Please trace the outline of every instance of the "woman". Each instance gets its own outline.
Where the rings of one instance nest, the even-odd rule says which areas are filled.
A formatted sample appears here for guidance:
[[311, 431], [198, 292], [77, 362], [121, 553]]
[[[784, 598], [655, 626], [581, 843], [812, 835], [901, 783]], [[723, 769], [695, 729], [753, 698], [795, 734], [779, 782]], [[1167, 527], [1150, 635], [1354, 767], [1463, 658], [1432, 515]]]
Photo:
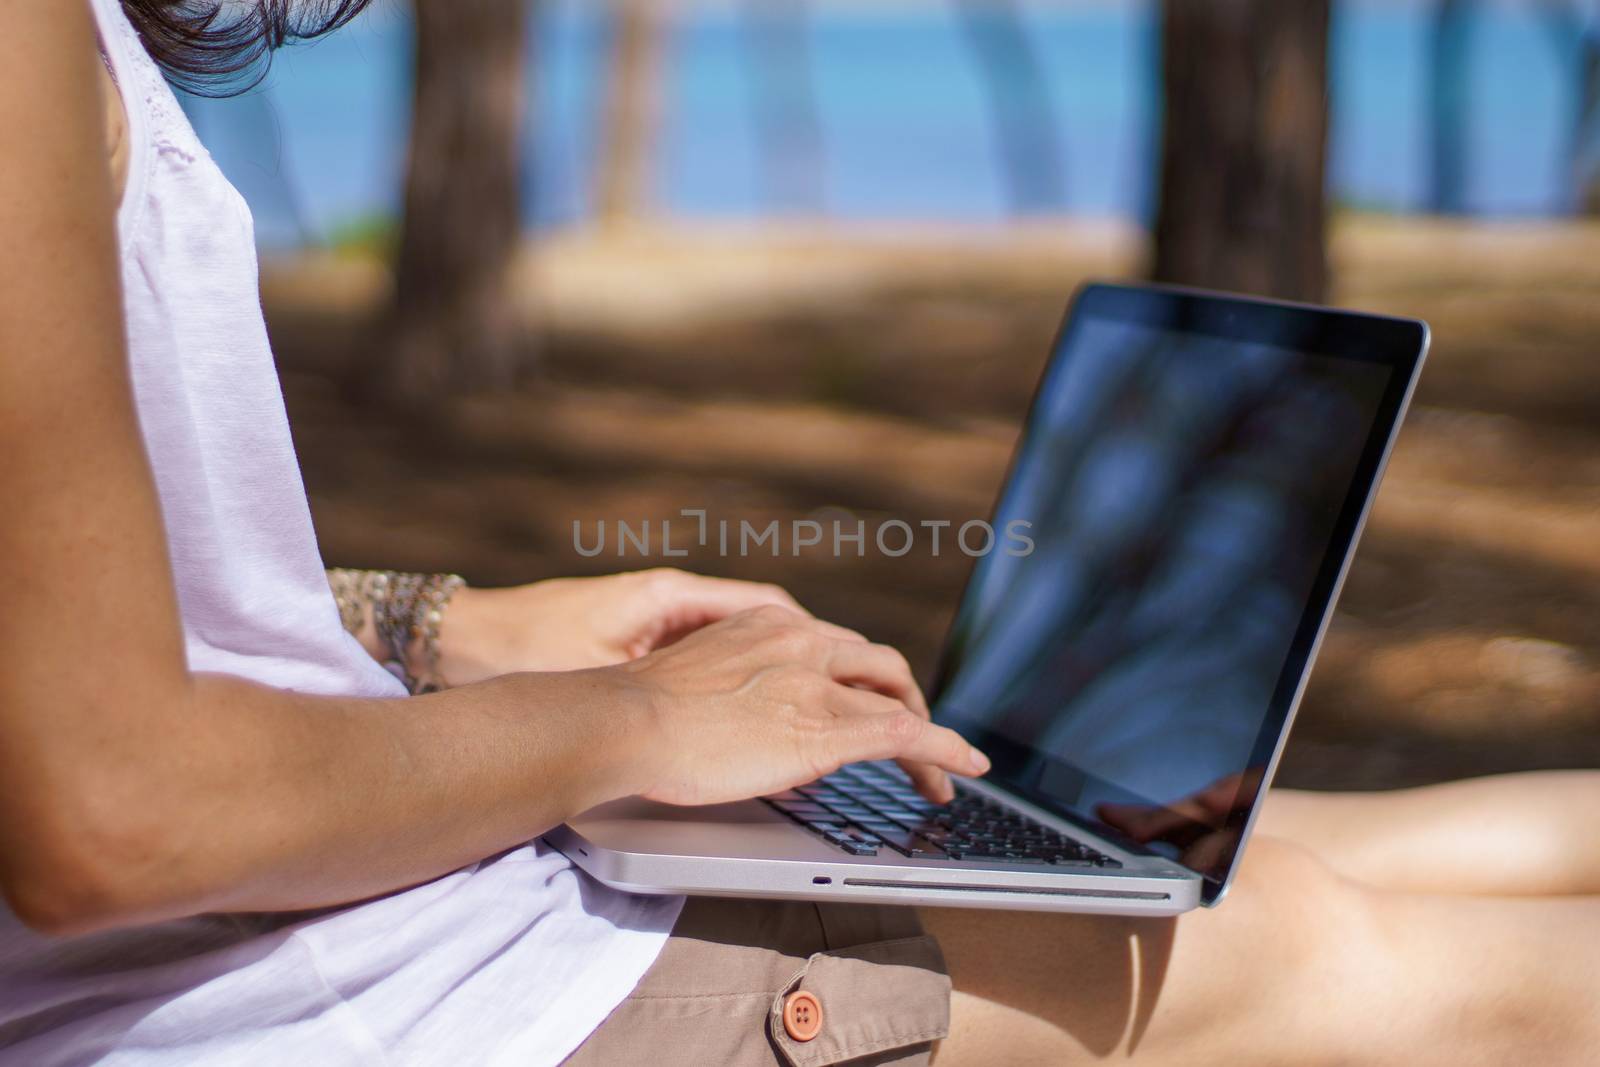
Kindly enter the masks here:
[[[170, 0], [61, 0], [0, 8], [0, 492], [7, 601], [0, 622], [0, 891], [0, 1063], [833, 1063], [941, 1063], [1074, 1063], [1118, 1053], [1142, 1063], [1584, 1061], [1600, 1038], [1590, 998], [1600, 933], [1600, 853], [1580, 817], [1600, 796], [1592, 775], [1538, 776], [1384, 796], [1272, 800], [1262, 838], [1226, 908], [1169, 922], [945, 912], [911, 910], [641, 899], [606, 890], [530, 839], [599, 801], [636, 794], [685, 805], [743, 798], [791, 786], [854, 759], [899, 758], [930, 798], [950, 796], [949, 774], [982, 774], [987, 761], [957, 736], [933, 725], [901, 656], [806, 615], [780, 590], [664, 572], [485, 593], [441, 577], [338, 575], [323, 575], [258, 309], [249, 214], [191, 134], [147, 49], [179, 72], [230, 68], [285, 37], [293, 12], [274, 0], [198, 21]], [[782, 1010], [801, 983], [826, 1005], [819, 1035]], [[363, 6], [348, 0], [323, 13], [331, 27]]]

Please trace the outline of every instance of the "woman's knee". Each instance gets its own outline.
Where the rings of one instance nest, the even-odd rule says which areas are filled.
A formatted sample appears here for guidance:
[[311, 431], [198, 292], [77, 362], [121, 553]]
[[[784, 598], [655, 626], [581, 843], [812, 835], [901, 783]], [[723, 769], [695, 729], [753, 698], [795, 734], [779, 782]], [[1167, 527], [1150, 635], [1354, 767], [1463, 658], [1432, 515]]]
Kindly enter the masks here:
[[1270, 905], [1281, 898], [1285, 889], [1291, 887], [1304, 893], [1337, 895], [1351, 888], [1351, 883], [1312, 850], [1296, 842], [1261, 833], [1251, 840], [1227, 899], [1231, 902], [1237, 898], [1260, 900]]
[[1341, 876], [1309, 850], [1272, 837], [1256, 837], [1228, 897], [1216, 910], [1192, 913], [1179, 922], [1166, 1001], [1174, 1019], [1210, 1031], [1213, 1040], [1242, 1063], [1262, 1056], [1269, 1063], [1280, 1051], [1299, 1063], [1339, 1062], [1352, 1035], [1360, 1032], [1362, 1012], [1392, 985], [1375, 892]]
[[[1364, 985], [1358, 979], [1363, 968], [1381, 968], [1382, 951], [1368, 890], [1340, 877], [1307, 850], [1269, 837], [1256, 838], [1229, 898], [1218, 909], [1195, 911], [1173, 921], [972, 912], [927, 912], [929, 927], [945, 945], [956, 989], [986, 1009], [958, 1012], [974, 1027], [982, 1020], [1030, 1018], [1029, 1047], [1049, 1037], [1090, 1060], [1121, 1050], [1143, 1063], [1194, 1063], [1197, 1049], [1228, 1063], [1338, 1062], [1350, 1033], [1359, 1032], [1346, 992]], [[973, 1035], [955, 1035], [952, 1046], [964, 1051]], [[1367, 975], [1389, 988], [1381, 972]]]

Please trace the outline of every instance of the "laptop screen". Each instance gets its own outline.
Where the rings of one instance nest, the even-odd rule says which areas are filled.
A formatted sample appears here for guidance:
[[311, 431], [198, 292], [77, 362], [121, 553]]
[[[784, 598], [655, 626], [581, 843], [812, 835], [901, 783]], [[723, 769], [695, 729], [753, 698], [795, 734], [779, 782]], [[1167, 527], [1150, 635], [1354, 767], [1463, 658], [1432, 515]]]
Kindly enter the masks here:
[[996, 764], [990, 779], [1124, 844], [1166, 855], [1204, 876], [1212, 900], [1225, 884], [1291, 712], [1426, 342], [1422, 324], [1183, 293], [1096, 286], [1081, 293], [1043, 378], [993, 522], [1011, 546], [979, 559], [954, 623], [934, 696], [936, 718], [986, 749]]

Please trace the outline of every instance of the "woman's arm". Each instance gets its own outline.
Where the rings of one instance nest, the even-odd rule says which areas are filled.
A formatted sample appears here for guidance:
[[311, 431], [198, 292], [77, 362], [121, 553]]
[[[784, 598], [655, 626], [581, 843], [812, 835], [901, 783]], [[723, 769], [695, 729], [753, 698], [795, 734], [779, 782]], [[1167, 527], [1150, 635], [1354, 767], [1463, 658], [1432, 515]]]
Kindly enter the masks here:
[[778, 607], [743, 613], [629, 665], [563, 674], [515, 675], [419, 699], [384, 701], [297, 696], [229, 678], [189, 675], [159, 507], [131, 396], [121, 320], [112, 180], [105, 156], [92, 27], [84, 3], [0, 5], [0, 309], [0, 592], [0, 889], [18, 916], [46, 932], [73, 932], [215, 910], [287, 909], [340, 903], [412, 884], [531, 837], [598, 801], [639, 792], [676, 803], [731, 799], [793, 784], [853, 759], [905, 756], [971, 774], [983, 761], [955, 735], [930, 725], [906, 705], [915, 689], [896, 654]]

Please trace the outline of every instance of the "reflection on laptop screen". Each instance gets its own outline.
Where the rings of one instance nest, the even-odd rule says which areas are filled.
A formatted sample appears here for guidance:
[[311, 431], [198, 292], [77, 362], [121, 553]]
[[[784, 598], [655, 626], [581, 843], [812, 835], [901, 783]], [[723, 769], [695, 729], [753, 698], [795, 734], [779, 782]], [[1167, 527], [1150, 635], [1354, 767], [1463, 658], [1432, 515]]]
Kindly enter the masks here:
[[1080, 314], [1043, 382], [994, 525], [1026, 521], [1034, 548], [1026, 557], [998, 552], [980, 560], [952, 631], [937, 700], [937, 716], [991, 749], [1002, 782], [1219, 879], [1232, 861], [1239, 835], [1223, 833], [1254, 800], [1266, 756], [1258, 742], [1274, 713], [1282, 721], [1281, 681], [1396, 370], [1383, 362], [1313, 354], [1290, 347]]

